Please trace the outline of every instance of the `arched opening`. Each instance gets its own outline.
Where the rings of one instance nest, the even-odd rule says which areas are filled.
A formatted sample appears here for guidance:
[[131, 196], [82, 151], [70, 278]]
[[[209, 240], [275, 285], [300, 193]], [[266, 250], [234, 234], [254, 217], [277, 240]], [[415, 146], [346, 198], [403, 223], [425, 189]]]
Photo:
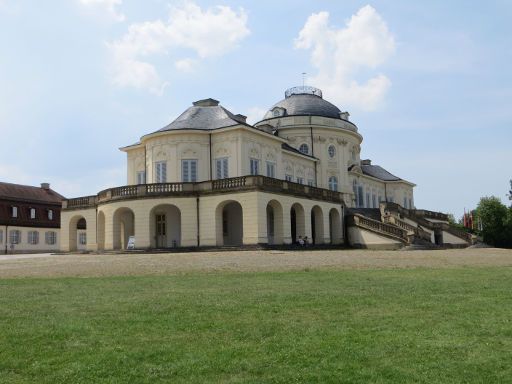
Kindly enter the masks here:
[[105, 248], [105, 215], [103, 211], [99, 211], [98, 213], [97, 222], [97, 235], [98, 249], [100, 250], [104, 250]]
[[150, 212], [150, 228], [151, 248], [170, 248], [179, 247], [181, 244], [181, 211], [176, 206], [169, 204], [162, 204], [153, 208]]
[[135, 217], [133, 211], [128, 208], [125, 207], [117, 209], [114, 213], [113, 218], [113, 249], [126, 249], [127, 247], [130, 236], [135, 236]]
[[313, 244], [322, 244], [324, 241], [324, 233], [323, 218], [323, 214], [322, 209], [318, 206], [314, 206], [311, 211], [311, 218], [312, 240]]
[[291, 206], [290, 212], [290, 219], [291, 231], [292, 243], [295, 244], [298, 240], [299, 236], [304, 238], [305, 234], [305, 218], [304, 209], [300, 203], [296, 203]]
[[86, 250], [87, 240], [86, 234], [87, 224], [85, 218], [82, 216], [73, 216], [69, 223], [69, 250], [71, 251], [82, 250]]
[[216, 211], [216, 229], [217, 245], [243, 245], [243, 210], [241, 204], [235, 201], [227, 201], [218, 205]]
[[341, 217], [339, 212], [336, 208], [332, 208], [329, 213], [329, 222], [330, 238], [331, 244], [340, 244], [342, 240], [342, 235]]
[[267, 205], [266, 209], [267, 225], [267, 238], [268, 244], [283, 244], [283, 210], [282, 206], [279, 202], [275, 200], [271, 200]]

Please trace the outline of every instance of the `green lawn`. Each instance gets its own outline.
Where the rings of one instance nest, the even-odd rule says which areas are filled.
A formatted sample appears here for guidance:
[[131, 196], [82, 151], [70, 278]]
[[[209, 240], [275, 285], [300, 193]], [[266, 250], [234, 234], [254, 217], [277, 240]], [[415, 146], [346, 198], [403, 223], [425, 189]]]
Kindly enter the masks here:
[[70, 278], [0, 280], [0, 383], [9, 383], [273, 383], [512, 383], [512, 268], [460, 268], [456, 269], [423, 269], [340, 271], [314, 271], [271, 273], [202, 273], [148, 277]]

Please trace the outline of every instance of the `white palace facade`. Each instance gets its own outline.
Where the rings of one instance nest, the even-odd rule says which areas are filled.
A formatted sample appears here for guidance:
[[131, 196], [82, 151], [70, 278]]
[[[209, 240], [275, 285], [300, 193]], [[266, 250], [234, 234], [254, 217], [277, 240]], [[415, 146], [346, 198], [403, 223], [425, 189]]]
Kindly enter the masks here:
[[164, 128], [141, 137], [139, 142], [120, 149], [127, 153], [127, 185], [101, 191], [96, 195], [64, 200], [61, 223], [61, 251], [90, 250], [121, 250], [126, 248], [131, 237], [136, 249], [160, 249], [188, 247], [259, 245], [276, 246], [296, 243], [300, 236], [315, 245], [342, 245], [396, 248], [422, 240], [435, 244], [461, 246], [467, 245], [470, 240], [448, 227], [446, 215], [415, 209], [413, 184], [360, 157], [362, 137], [349, 115], [324, 99], [320, 90], [312, 87], [295, 87], [286, 91], [284, 99], [274, 105], [259, 122], [253, 125], [247, 124], [245, 116], [231, 113], [213, 99], [199, 100]]

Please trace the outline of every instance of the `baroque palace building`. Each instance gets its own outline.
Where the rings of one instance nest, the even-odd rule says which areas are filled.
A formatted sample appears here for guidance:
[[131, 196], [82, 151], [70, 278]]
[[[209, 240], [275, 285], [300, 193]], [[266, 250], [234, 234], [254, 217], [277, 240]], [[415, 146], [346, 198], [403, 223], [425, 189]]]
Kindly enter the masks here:
[[[450, 238], [446, 215], [416, 210], [414, 204], [413, 184], [360, 157], [362, 137], [349, 115], [324, 99], [320, 90], [312, 87], [304, 86], [287, 89], [284, 99], [274, 105], [256, 125], [247, 124], [245, 116], [231, 113], [213, 99], [198, 100], [169, 125], [143, 136], [138, 143], [121, 148], [127, 155], [127, 185], [102, 191], [95, 195], [63, 201], [61, 237], [61, 251], [126, 249], [130, 237], [137, 249], [209, 246], [272, 245], [293, 244], [301, 237], [314, 244], [348, 244], [360, 247], [374, 246], [396, 248], [420, 238], [439, 244], [449, 244], [441, 237]], [[467, 239], [454, 236], [460, 245], [467, 245]]]

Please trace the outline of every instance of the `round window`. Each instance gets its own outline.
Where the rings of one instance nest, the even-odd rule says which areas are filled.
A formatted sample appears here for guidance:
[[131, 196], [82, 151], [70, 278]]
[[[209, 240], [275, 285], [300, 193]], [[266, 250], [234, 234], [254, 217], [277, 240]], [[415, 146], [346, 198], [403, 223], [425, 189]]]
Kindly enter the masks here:
[[328, 153], [330, 158], [334, 158], [336, 153], [336, 149], [335, 149], [334, 145], [330, 145], [328, 148]]

